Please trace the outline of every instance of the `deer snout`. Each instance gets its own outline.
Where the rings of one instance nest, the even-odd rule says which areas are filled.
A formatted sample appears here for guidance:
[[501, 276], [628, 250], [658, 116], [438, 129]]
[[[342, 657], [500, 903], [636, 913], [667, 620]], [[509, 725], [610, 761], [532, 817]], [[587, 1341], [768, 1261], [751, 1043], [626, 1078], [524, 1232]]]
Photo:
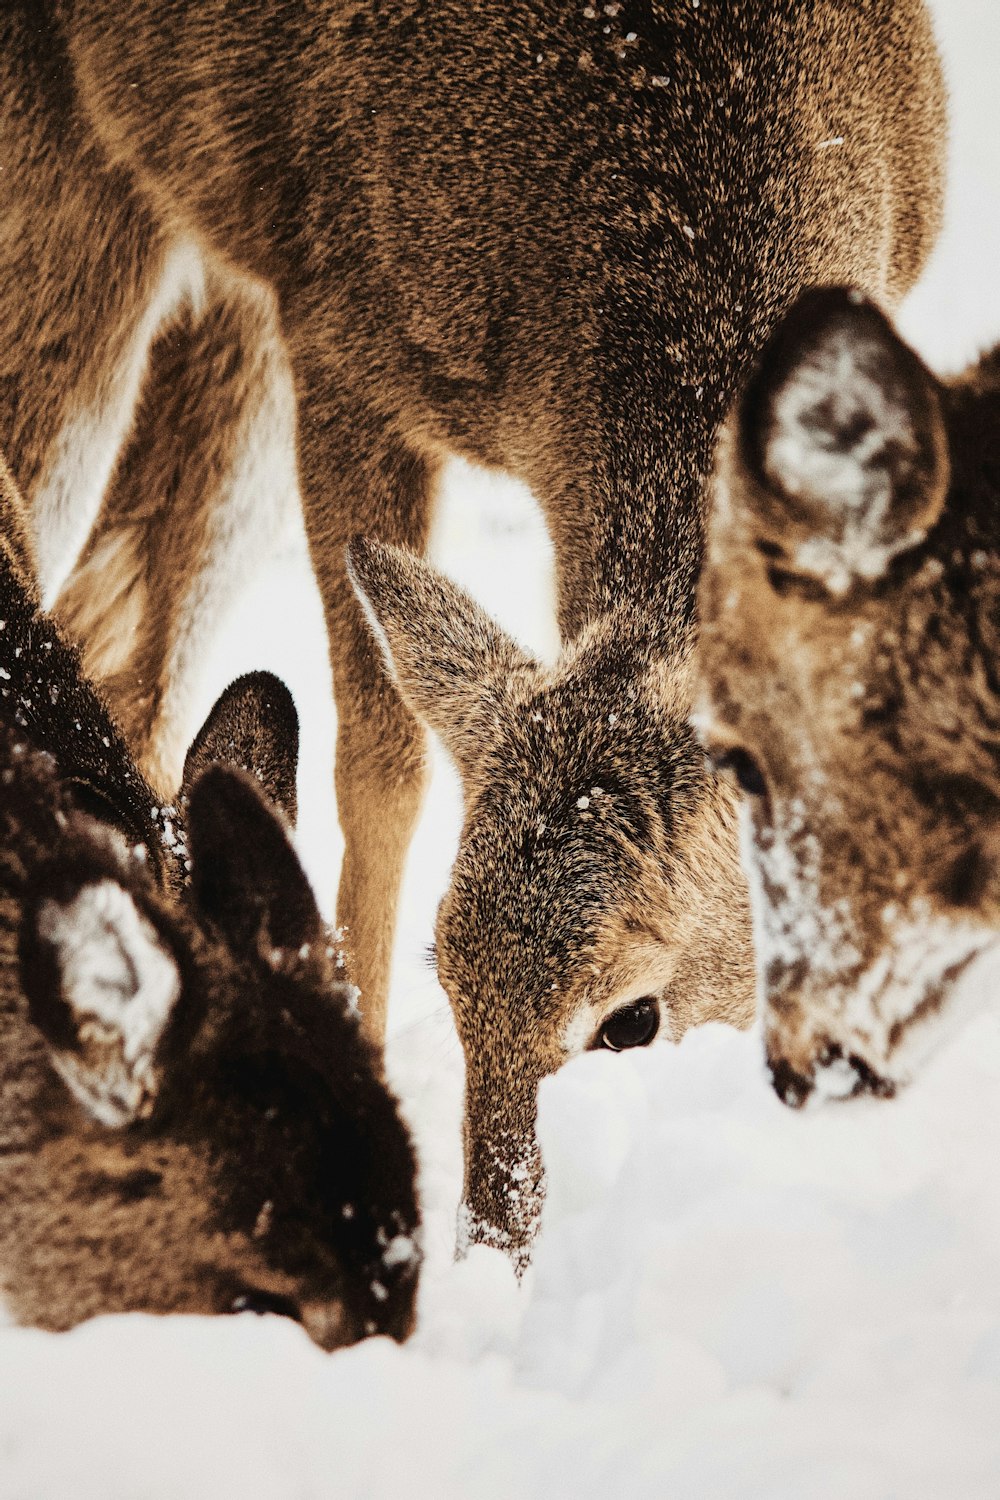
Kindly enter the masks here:
[[855, 1097], [862, 1094], [891, 1099], [895, 1092], [896, 1084], [881, 1074], [857, 1051], [847, 1051], [837, 1042], [824, 1039], [814, 1043], [810, 1052], [792, 1057], [786, 1055], [772, 1042], [767, 1049], [767, 1065], [773, 1087], [783, 1103], [793, 1108], [802, 1108], [810, 1099], [822, 1101]]
[[529, 1131], [515, 1133], [508, 1129], [490, 1135], [477, 1137], [474, 1132], [467, 1133], [464, 1193], [459, 1212], [457, 1253], [460, 1259], [472, 1245], [485, 1245], [502, 1250], [510, 1259], [518, 1276], [522, 1275], [530, 1262], [532, 1246], [538, 1231], [544, 1199], [544, 1175], [533, 1125]]
[[535, 1147], [533, 1162], [516, 1161], [509, 1166], [502, 1164], [491, 1172], [486, 1187], [475, 1173], [466, 1184], [466, 1190], [459, 1210], [457, 1256], [461, 1259], [472, 1245], [484, 1245], [501, 1250], [508, 1256], [519, 1278], [530, 1264], [532, 1247], [539, 1228], [544, 1197], [543, 1176]]

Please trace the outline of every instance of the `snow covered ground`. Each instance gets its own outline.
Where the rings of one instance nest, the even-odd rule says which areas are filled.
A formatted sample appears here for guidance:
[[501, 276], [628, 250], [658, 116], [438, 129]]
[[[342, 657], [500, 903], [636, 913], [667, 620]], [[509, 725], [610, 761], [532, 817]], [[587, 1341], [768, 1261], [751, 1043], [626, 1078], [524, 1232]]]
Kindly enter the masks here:
[[[551, 1188], [534, 1268], [519, 1289], [500, 1254], [480, 1247], [459, 1265], [451, 1260], [460, 1172], [461, 1055], [444, 999], [422, 957], [459, 828], [454, 782], [441, 762], [409, 864], [392, 1000], [390, 1065], [421, 1149], [427, 1256], [418, 1333], [404, 1349], [380, 1340], [326, 1358], [299, 1329], [275, 1319], [103, 1319], [62, 1337], [11, 1329], [0, 1332], [0, 1500], [309, 1500], [321, 1497], [613, 1496], [984, 1497], [1000, 1494], [1000, 1174], [997, 1170], [1000, 1018], [990, 1010], [996, 964], [986, 961], [964, 981], [983, 996], [982, 1012], [902, 1098], [793, 1114], [780, 1106], [762, 1077], [759, 1039], [716, 1026], [640, 1055], [587, 1055], [543, 1085], [539, 1129]], [[998, 0], [938, 0], [935, 7], [953, 91], [953, 162], [947, 230], [934, 264], [904, 313], [903, 329], [938, 368], [957, 368], [1000, 334], [1000, 157], [995, 76], [1000, 53]], [[203, 708], [236, 671], [268, 665], [291, 682], [304, 717], [301, 845], [320, 890], [331, 897], [339, 855], [328, 772], [333, 723], [318, 604], [293, 534], [207, 662]], [[496, 480], [455, 469], [435, 542], [435, 557], [531, 647], [552, 651], [547, 552], [531, 499]]]

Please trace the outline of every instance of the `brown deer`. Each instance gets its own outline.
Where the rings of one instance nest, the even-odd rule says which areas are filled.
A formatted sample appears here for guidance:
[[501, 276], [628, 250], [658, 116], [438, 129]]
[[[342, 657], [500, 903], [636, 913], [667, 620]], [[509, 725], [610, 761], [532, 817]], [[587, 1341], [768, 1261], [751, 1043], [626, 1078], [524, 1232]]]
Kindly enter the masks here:
[[[583, 1046], [635, 1046], [710, 1014], [745, 1019], [753, 1003], [748, 915], [736, 856], [732, 792], [705, 773], [686, 720], [694, 584], [701, 556], [703, 491], [717, 429], [753, 353], [803, 284], [846, 277], [892, 301], [914, 281], [938, 226], [944, 117], [939, 68], [922, 0], [616, 1], [606, 4], [293, 0], [158, 5], [149, 0], [11, 0], [0, 19], [0, 136], [6, 175], [0, 318], [0, 424], [31, 507], [48, 600], [60, 591], [116, 473], [101, 532], [67, 595], [65, 619], [86, 640], [163, 795], [178, 782], [189, 681], [205, 630], [301, 489], [312, 555], [326, 607], [338, 708], [337, 793], [346, 846], [339, 902], [371, 1035], [381, 1037], [400, 867], [421, 798], [427, 680], [442, 649], [458, 675], [427, 715], [459, 747], [471, 794], [463, 850], [439, 929], [439, 959], [468, 1059], [467, 1198], [471, 1231], [523, 1251], [535, 1222], [539, 1170], [532, 1129], [537, 1078]], [[539, 497], [554, 542], [565, 661], [545, 676], [417, 563], [383, 551], [358, 552], [355, 575], [397, 661], [398, 692], [375, 654], [346, 570], [345, 542], [356, 533], [423, 550], [439, 471], [449, 453], [515, 474]], [[139, 410], [132, 448], [114, 471]]]
[[775, 1088], [788, 1103], [861, 1092], [887, 1095], [907, 1079], [954, 1009], [954, 981], [1000, 932], [1000, 358], [995, 351], [949, 384], [940, 384], [874, 305], [855, 292], [834, 289], [806, 294], [768, 344], [724, 435], [701, 591], [700, 723], [715, 759], [747, 792], [745, 853], [750, 870], [767, 1053]]
[[[379, 1056], [360, 1031], [312, 895], [282, 822], [246, 769], [293, 808], [297, 723], [288, 690], [264, 673], [240, 680], [223, 695], [191, 750], [184, 779], [185, 827], [163, 815], [70, 649], [37, 606], [14, 548], [0, 547], [0, 1197], [0, 1295], [15, 1320], [61, 1330], [99, 1312], [273, 1312], [298, 1319], [328, 1349], [379, 1331], [403, 1338], [412, 1325], [418, 1259], [413, 1147], [383, 1080]], [[174, 893], [185, 864], [192, 865], [191, 888], [182, 900]]]

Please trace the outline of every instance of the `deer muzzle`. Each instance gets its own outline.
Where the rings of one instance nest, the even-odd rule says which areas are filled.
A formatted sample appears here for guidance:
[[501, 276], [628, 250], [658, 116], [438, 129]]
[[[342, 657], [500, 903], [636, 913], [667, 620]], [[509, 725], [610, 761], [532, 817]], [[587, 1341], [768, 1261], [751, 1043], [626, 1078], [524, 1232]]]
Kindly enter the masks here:
[[[537, 1086], [533, 1081], [529, 1094], [522, 1088], [514, 1099], [502, 1096], [498, 1104], [496, 1091], [474, 1083], [467, 1091], [465, 1134], [465, 1176], [463, 1198], [459, 1213], [457, 1253], [461, 1258], [472, 1245], [485, 1245], [502, 1250], [510, 1258], [519, 1277], [530, 1262], [532, 1245], [538, 1232], [544, 1198], [544, 1174], [535, 1129]], [[484, 1108], [484, 1091], [491, 1101]]]

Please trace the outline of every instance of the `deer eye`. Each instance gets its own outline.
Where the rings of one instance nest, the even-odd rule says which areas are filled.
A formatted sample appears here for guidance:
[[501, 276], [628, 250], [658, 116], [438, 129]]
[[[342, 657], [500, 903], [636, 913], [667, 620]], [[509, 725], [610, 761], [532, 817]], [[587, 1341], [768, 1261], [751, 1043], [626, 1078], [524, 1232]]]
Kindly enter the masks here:
[[660, 1022], [659, 1006], [653, 997], [643, 997], [612, 1013], [601, 1025], [593, 1045], [593, 1049], [605, 1048], [615, 1052], [649, 1045], [657, 1034]]
[[294, 1300], [286, 1296], [261, 1290], [246, 1290], [233, 1297], [229, 1309], [231, 1314], [250, 1313], [261, 1316], [270, 1314], [287, 1318], [301, 1323], [302, 1315]]
[[743, 792], [750, 796], [761, 797], [767, 795], [767, 783], [763, 772], [757, 762], [749, 752], [739, 747], [734, 747], [722, 751], [712, 756], [713, 765], [718, 773], [731, 775]]

